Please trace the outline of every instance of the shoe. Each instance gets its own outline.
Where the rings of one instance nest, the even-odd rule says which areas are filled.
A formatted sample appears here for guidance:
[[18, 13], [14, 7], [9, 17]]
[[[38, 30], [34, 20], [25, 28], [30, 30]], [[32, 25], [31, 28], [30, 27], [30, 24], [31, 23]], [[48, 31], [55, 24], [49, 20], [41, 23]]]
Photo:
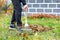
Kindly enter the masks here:
[[22, 27], [23, 26], [18, 26], [17, 29], [19, 31], [21, 31]]
[[16, 28], [15, 24], [11, 24], [9, 28], [11, 30], [15, 30], [15, 26]]

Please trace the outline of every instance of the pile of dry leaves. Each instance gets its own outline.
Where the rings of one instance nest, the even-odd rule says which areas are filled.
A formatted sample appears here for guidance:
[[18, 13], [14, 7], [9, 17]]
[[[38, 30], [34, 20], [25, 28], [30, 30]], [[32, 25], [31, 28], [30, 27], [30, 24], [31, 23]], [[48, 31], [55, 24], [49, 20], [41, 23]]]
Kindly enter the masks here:
[[55, 29], [51, 27], [47, 27], [40, 25], [42, 26], [36, 25], [29, 25], [29, 26], [33, 31], [34, 32], [41, 32], [50, 30]]

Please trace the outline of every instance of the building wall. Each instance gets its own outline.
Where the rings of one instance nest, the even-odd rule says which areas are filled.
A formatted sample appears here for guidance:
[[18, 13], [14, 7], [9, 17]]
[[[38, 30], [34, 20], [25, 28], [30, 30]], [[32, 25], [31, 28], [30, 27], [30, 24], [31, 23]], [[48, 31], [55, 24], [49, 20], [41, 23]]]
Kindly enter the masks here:
[[60, 13], [60, 0], [26, 0], [27, 3], [29, 8], [28, 7], [28, 12], [31, 13], [49, 13], [52, 14], [50, 13], [57, 14], [59, 15]]

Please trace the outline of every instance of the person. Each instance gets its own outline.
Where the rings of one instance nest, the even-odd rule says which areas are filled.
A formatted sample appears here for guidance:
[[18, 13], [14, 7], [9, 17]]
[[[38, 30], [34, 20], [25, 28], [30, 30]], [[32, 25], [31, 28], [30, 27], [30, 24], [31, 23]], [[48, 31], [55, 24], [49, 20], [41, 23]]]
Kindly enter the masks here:
[[28, 8], [27, 3], [26, 5], [26, 0], [11, 0], [13, 4], [14, 8], [14, 9], [11, 22], [9, 29], [15, 29], [16, 27], [15, 22], [16, 22], [18, 27], [21, 28], [22, 28], [22, 24], [21, 17], [22, 9], [21, 2], [23, 6], [23, 10], [27, 10]]

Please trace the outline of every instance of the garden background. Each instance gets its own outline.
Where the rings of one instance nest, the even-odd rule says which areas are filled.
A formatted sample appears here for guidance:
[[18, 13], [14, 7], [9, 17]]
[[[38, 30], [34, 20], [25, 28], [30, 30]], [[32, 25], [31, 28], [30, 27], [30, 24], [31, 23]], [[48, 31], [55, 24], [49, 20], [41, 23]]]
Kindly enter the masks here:
[[[9, 32], [9, 27], [11, 19], [11, 18], [13, 11], [13, 6], [11, 0], [0, 0], [0, 40], [60, 40], [60, 0], [26, 0], [27, 4], [29, 8], [28, 9], [28, 15], [30, 15], [28, 18], [28, 24], [39, 25], [39, 26], [43, 25], [45, 27], [52, 28], [50, 27], [54, 28], [54, 29], [46, 31], [38, 32], [38, 34], [37, 35], [33, 34], [34, 35], [28, 35], [27, 37], [19, 36], [21, 35], [16, 35], [16, 31], [12, 31], [12, 33]], [[24, 12], [22, 12], [22, 21], [24, 24], [24, 19], [25, 21], [23, 14], [24, 16]], [[29, 14], [35, 14], [37, 15], [32, 15], [32, 16]], [[48, 17], [47, 14], [50, 14]], [[38, 15], [39, 15], [39, 16], [38, 17]], [[41, 15], [42, 15], [42, 16], [41, 17]], [[51, 15], [51, 16], [50, 17], [50, 15]], [[30, 16], [31, 16], [31, 17], [30, 18]]]

